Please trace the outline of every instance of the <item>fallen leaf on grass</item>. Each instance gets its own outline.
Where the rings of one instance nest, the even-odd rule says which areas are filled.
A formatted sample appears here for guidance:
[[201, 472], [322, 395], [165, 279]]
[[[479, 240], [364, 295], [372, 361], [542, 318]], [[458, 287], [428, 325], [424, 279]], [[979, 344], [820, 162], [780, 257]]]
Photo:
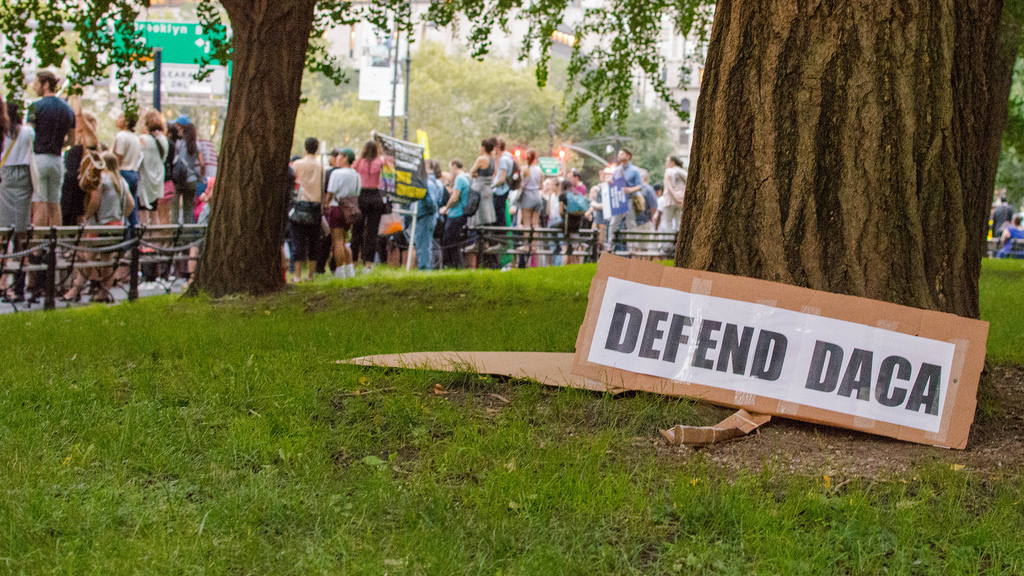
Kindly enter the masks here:
[[506, 469], [510, 472], [514, 471], [516, 468], [516, 464], [514, 459], [506, 464], [505, 465]]
[[512, 501], [510, 501], [508, 507], [513, 510], [518, 510], [519, 506], [516, 502]]
[[444, 395], [449, 394], [449, 392], [444, 390], [442, 386], [439, 384], [435, 384], [433, 391], [434, 395]]
[[500, 395], [495, 393], [490, 393], [489, 396], [506, 404], [510, 404], [510, 401], [504, 397]]
[[387, 464], [385, 461], [374, 455], [370, 455], [365, 457], [361, 460], [364, 464], [375, 467], [381, 467]]
[[961, 464], [952, 464], [950, 467], [952, 470], [957, 471], [964, 469], [965, 465]]

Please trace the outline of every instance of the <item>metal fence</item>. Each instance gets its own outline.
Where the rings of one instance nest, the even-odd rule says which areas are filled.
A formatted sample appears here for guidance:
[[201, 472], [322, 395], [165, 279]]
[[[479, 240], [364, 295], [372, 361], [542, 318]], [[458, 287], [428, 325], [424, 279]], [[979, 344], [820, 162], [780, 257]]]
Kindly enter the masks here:
[[129, 227], [121, 226], [90, 226], [33, 228], [20, 232], [10, 228], [0, 228], [0, 236], [3, 240], [3, 249], [0, 253], [0, 276], [11, 274], [33, 285], [34, 292], [42, 296], [45, 310], [56, 308], [58, 287], [71, 280], [74, 270], [90, 271], [106, 281], [120, 279], [127, 282], [128, 300], [138, 298], [140, 271], [147, 266], [151, 276], [167, 278], [190, 260], [197, 260], [205, 237], [206, 225], [190, 224]]

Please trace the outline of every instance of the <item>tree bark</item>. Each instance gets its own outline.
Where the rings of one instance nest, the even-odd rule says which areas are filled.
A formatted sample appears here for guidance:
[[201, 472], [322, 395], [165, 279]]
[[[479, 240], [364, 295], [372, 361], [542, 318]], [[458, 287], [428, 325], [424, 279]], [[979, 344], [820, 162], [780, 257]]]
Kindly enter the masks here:
[[1001, 135], [1006, 116], [1015, 45], [1014, 36], [1001, 26], [1003, 0], [777, 0], [720, 0], [717, 5], [697, 113], [688, 191], [676, 253], [676, 265], [770, 280], [974, 317], [979, 315], [978, 284]]
[[287, 167], [301, 94], [301, 82], [313, 19], [315, 0], [221, 0], [230, 20], [233, 34], [233, 79], [217, 175], [212, 198], [210, 223], [195, 280], [189, 293], [204, 292], [216, 297], [237, 293], [261, 294], [282, 289], [285, 285], [281, 252], [290, 185]]

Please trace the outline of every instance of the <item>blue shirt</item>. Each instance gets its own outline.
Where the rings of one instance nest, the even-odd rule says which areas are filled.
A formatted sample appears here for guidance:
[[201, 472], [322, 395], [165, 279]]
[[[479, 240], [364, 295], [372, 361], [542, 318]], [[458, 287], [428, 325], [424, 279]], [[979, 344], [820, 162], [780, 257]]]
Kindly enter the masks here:
[[441, 205], [441, 201], [443, 198], [444, 189], [441, 183], [433, 174], [429, 174], [427, 182], [426, 193], [424, 199], [420, 200], [419, 215], [420, 219], [436, 216]]
[[642, 179], [638, 169], [630, 163], [627, 164], [616, 169], [616, 173], [626, 182], [626, 187], [629, 188], [638, 187], [642, 185]]
[[457, 176], [452, 187], [459, 193], [459, 198], [458, 202], [450, 207], [448, 211], [448, 216], [453, 218], [463, 216], [465, 206], [470, 188], [470, 180], [467, 174], [464, 172]]
[[1011, 226], [1006, 229], [1009, 231], [1010, 237], [997, 253], [997, 258], [1005, 258], [1011, 256], [1011, 252], [1014, 239], [1024, 239], [1024, 230]]
[[511, 153], [506, 151], [502, 155], [499, 161], [498, 167], [498, 171], [505, 171], [505, 180], [493, 187], [493, 194], [496, 196], [504, 196], [508, 194], [510, 190], [508, 183], [508, 179], [511, 177], [513, 169], [513, 159]]
[[636, 219], [638, 225], [643, 225], [653, 221], [652, 219], [654, 212], [657, 208], [657, 196], [652, 186], [642, 186], [640, 192], [643, 196], [646, 204], [645, 211], [637, 214]]

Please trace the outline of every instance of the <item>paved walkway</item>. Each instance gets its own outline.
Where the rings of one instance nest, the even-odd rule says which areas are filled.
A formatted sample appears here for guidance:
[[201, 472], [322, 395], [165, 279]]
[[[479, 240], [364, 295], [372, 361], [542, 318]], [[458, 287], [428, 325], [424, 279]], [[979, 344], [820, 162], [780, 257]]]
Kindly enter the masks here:
[[[157, 282], [145, 283], [140, 283], [139, 290], [139, 298], [144, 297], [170, 293], [180, 294], [185, 286], [185, 281], [181, 279], [174, 279], [173, 281], [161, 280]], [[0, 314], [23, 312], [44, 311], [44, 304], [41, 297], [36, 303], [22, 302], [13, 304], [5, 301], [0, 303]], [[117, 304], [127, 300], [127, 284], [113, 287], [110, 291]], [[89, 298], [84, 295], [82, 301], [77, 303], [64, 302], [58, 298], [56, 305], [57, 309], [86, 306], [90, 305]]]

